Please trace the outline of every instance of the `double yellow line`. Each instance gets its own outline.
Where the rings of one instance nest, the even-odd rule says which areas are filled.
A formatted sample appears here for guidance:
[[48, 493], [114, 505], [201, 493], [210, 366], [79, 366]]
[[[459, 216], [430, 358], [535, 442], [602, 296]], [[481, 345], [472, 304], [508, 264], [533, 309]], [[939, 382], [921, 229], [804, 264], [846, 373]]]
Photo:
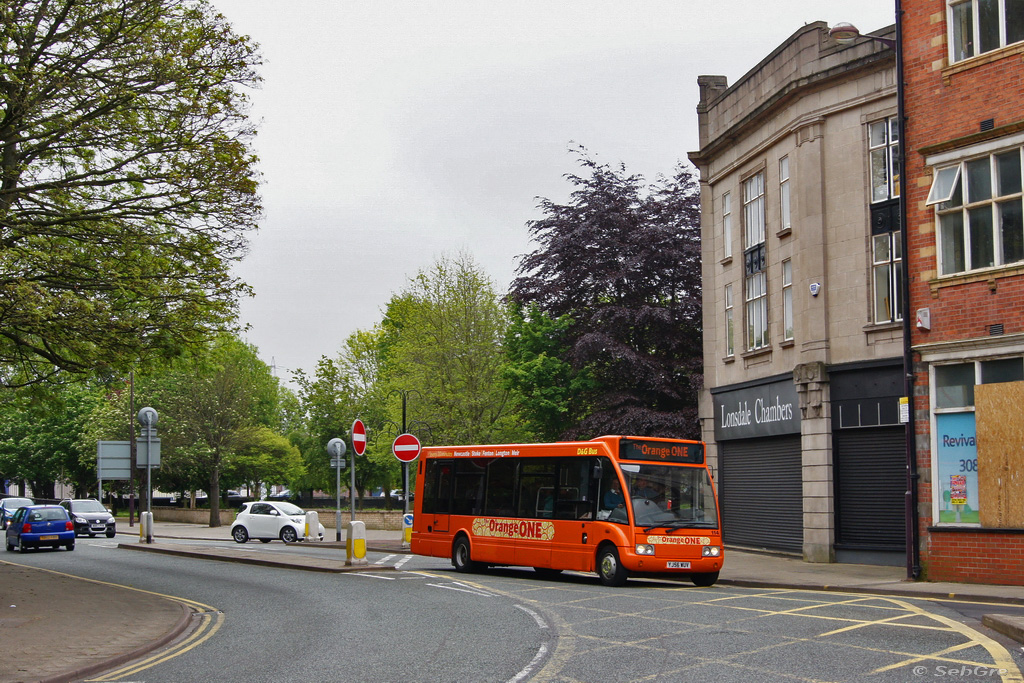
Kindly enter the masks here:
[[[30, 567], [33, 569], [51, 574], [160, 597], [183, 605], [192, 612], [192, 618], [200, 618], [200, 623], [187, 638], [170, 646], [159, 653], [141, 661], [137, 661], [123, 668], [105, 673], [102, 677], [85, 680], [92, 681], [114, 681], [152, 667], [192, 650], [212, 637], [220, 628], [224, 620], [223, 612], [215, 608], [196, 601], [105, 581], [98, 580], [44, 568]], [[27, 566], [14, 563], [3, 562], [17, 566]]]
[[130, 676], [179, 656], [197, 647], [209, 639], [219, 630], [224, 620], [223, 612], [194, 601], [145, 591], [141, 591], [169, 599], [184, 604], [192, 609], [195, 616], [201, 619], [200, 626], [185, 639], [173, 645], [168, 649], [157, 654], [117, 670], [108, 672], [100, 678], [86, 679], [88, 681], [114, 681]]

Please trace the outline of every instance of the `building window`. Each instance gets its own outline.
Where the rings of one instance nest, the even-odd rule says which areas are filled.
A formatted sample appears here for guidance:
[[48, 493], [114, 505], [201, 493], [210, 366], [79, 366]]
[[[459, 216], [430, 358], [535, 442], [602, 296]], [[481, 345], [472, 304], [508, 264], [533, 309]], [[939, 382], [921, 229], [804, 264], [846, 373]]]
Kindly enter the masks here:
[[731, 193], [727, 192], [722, 195], [723, 232], [724, 252], [724, 258], [732, 258], [732, 223], [731, 200]]
[[957, 62], [1019, 42], [1024, 41], [1024, 0], [977, 0], [955, 1], [951, 0], [948, 5], [948, 15], [950, 54], [951, 62]]
[[783, 336], [784, 340], [792, 340], [794, 336], [793, 327], [793, 299], [792, 276], [792, 267], [791, 260], [784, 260], [782, 263], [782, 285], [783, 307]]
[[783, 231], [791, 229], [790, 188], [789, 160], [787, 155], [779, 161], [780, 183], [779, 187], [780, 197], [781, 229]]
[[1015, 149], [960, 162], [955, 165], [936, 169], [927, 203], [936, 206], [938, 230], [938, 259], [940, 275], [947, 275], [1024, 261], [1024, 205], [1022, 201], [1022, 155], [1024, 148]]
[[733, 289], [732, 284], [727, 284], [724, 290], [725, 313], [726, 335], [726, 356], [730, 357], [734, 355], [734, 328], [733, 305]]
[[869, 150], [872, 193], [871, 202], [875, 203], [899, 197], [900, 191], [900, 184], [898, 158], [899, 152], [898, 119], [893, 117], [869, 124]]
[[936, 522], [940, 524], [963, 525], [981, 525], [981, 509], [987, 502], [980, 497], [979, 472], [988, 467], [990, 472], [1004, 469], [990, 460], [999, 456], [997, 447], [988, 451], [978, 449], [977, 430], [982, 421], [1006, 421], [1003, 415], [981, 415], [976, 412], [975, 399], [976, 386], [1024, 381], [1024, 358], [1013, 357], [933, 366], [932, 375], [933, 429], [935, 448], [936, 489], [933, 493]]
[[874, 323], [882, 323], [902, 320], [902, 299], [901, 295], [902, 273], [900, 230], [872, 235]]
[[900, 192], [898, 118], [891, 117], [868, 124], [868, 135], [871, 196], [872, 317], [875, 323], [886, 323], [902, 320], [901, 237], [898, 200]]
[[747, 350], [755, 350], [768, 346], [768, 316], [766, 274], [765, 225], [764, 202], [764, 172], [759, 172], [743, 182], [743, 214], [744, 222], [745, 308], [747, 332]]

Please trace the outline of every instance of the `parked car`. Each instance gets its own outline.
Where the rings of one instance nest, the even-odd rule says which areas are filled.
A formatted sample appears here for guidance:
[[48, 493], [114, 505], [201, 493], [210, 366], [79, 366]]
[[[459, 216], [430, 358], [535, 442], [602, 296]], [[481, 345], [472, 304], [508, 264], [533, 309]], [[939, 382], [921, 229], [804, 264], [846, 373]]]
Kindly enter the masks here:
[[73, 522], [76, 536], [84, 534], [93, 537], [99, 533], [105, 533], [107, 538], [113, 538], [116, 533], [116, 521], [112, 513], [97, 500], [93, 499], [66, 499], [59, 504], [69, 512]]
[[35, 502], [28, 498], [18, 497], [9, 497], [0, 499], [0, 529], [6, 529], [11, 518], [16, 510], [21, 507], [26, 506], [33, 505]]
[[74, 525], [66, 509], [58, 505], [33, 505], [19, 508], [11, 519], [6, 531], [6, 551], [18, 550], [24, 552], [31, 547], [49, 546], [55, 549], [62, 545], [69, 551], [73, 551], [75, 546], [75, 537]]
[[[277, 538], [289, 544], [303, 538], [305, 533], [305, 511], [297, 506], [285, 501], [264, 500], [242, 503], [231, 529], [232, 536], [237, 543], [245, 543], [251, 539], [258, 539], [262, 542], [267, 543]], [[325, 533], [323, 525], [319, 524], [318, 534], [319, 540], [323, 540]]]

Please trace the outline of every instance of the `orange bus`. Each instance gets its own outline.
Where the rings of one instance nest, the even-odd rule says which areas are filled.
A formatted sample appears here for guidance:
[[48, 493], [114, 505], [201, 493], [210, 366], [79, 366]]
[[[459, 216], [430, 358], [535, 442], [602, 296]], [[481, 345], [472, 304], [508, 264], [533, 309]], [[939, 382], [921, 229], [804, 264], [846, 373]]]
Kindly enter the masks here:
[[544, 574], [567, 570], [596, 572], [604, 585], [621, 586], [630, 575], [685, 576], [700, 587], [715, 584], [724, 560], [718, 505], [702, 442], [657, 438], [605, 436], [590, 441], [528, 444], [425, 447], [419, 460], [411, 544], [413, 554], [450, 558], [457, 571], [468, 572], [489, 566], [529, 566]]

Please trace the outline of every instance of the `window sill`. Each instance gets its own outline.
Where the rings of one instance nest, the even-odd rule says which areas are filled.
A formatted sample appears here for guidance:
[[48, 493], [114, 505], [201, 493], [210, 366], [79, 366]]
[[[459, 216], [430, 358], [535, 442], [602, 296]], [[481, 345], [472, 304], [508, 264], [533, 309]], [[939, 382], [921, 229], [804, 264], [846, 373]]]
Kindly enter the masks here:
[[792, 228], [788, 227], [782, 229], [775, 233], [776, 237], [781, 239], [782, 238], [789, 237], [792, 233]]
[[972, 69], [1019, 54], [1024, 56], [1024, 43], [1015, 43], [1009, 46], [987, 52], [943, 67], [942, 76], [945, 83], [949, 86], [952, 76], [963, 73]]
[[720, 265], [725, 266], [731, 265], [733, 258], [731, 255], [727, 256], [720, 260]]
[[767, 346], [763, 348], [745, 352], [740, 355], [745, 361], [763, 356], [770, 356], [772, 352], [771, 346]]
[[734, 363], [736, 359], [735, 355], [730, 355], [732, 356], [727, 356], [723, 358], [722, 359], [722, 363], [725, 364], [729, 364]]
[[783, 341], [779, 344], [780, 348], [790, 348], [795, 346], [795, 340], [791, 339], [788, 339]]
[[1015, 534], [1024, 534], [1024, 529], [1016, 528], [983, 527], [979, 525], [976, 526], [945, 524], [933, 525], [928, 527], [929, 533], [945, 532], [972, 533], [992, 533]]
[[868, 334], [881, 331], [892, 331], [897, 330], [902, 331], [902, 320], [898, 320], [894, 321], [881, 323], [873, 323], [866, 325], [862, 328], [864, 332]]
[[1018, 263], [1010, 266], [993, 268], [984, 270], [938, 277], [929, 281], [928, 284], [933, 298], [938, 298], [940, 289], [980, 282], [987, 282], [991, 291], [995, 292], [997, 288], [997, 279], [1020, 276], [1024, 275], [1024, 264]]

